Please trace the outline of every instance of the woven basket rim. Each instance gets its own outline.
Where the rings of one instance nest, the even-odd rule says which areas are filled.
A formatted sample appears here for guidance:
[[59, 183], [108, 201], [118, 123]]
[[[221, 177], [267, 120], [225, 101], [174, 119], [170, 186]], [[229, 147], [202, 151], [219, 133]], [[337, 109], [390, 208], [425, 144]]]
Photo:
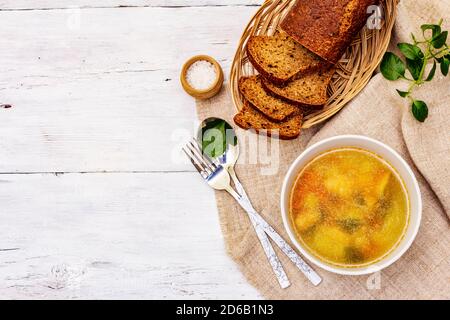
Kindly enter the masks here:
[[[380, 62], [389, 45], [397, 11], [398, 0], [381, 0], [380, 4], [383, 9], [384, 18], [382, 28], [378, 30], [368, 30], [365, 26], [354, 40], [344, 56], [336, 66], [337, 70], [328, 88], [329, 100], [323, 110], [306, 115], [302, 128], [305, 129], [326, 121], [337, 113], [361, 91], [366, 86]], [[242, 108], [243, 98], [239, 92], [238, 83], [240, 77], [257, 74], [256, 71], [248, 60], [245, 48], [249, 37], [253, 35], [271, 35], [278, 27], [282, 19], [296, 0], [266, 0], [252, 17], [245, 28], [239, 42], [231, 67], [229, 84], [233, 102], [238, 112]]]

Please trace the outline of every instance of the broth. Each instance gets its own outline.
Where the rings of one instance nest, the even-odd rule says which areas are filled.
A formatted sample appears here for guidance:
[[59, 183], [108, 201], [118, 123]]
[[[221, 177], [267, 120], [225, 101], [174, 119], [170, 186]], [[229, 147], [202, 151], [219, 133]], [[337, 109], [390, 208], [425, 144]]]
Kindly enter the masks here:
[[299, 239], [313, 255], [326, 262], [346, 267], [352, 267], [370, 264], [379, 260], [394, 249], [402, 238], [409, 220], [409, 203], [407, 193], [401, 178], [388, 163], [373, 153], [358, 148], [341, 148], [335, 149], [318, 156], [305, 166], [297, 178], [291, 193], [290, 204], [290, 219]]

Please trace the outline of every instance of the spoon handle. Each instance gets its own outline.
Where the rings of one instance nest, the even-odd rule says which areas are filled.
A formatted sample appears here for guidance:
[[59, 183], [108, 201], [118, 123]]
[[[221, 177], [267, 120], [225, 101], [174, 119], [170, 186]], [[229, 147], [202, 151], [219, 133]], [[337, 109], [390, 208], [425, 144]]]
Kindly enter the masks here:
[[265, 221], [264, 221], [262, 217], [258, 215], [264, 222], [259, 222], [264, 225], [264, 230], [267, 234], [277, 245], [296, 266], [311, 282], [314, 286], [318, 286], [322, 281], [321, 277], [304, 261], [286, 241]]
[[235, 199], [247, 213], [262, 247], [268, 260], [277, 279], [281, 288], [284, 289], [289, 287], [290, 283], [281, 262], [275, 252], [266, 233], [260, 224], [260, 220], [251, 213], [251, 204], [243, 197], [230, 187], [227, 190]]
[[247, 203], [245, 209], [251, 218], [260, 227], [277, 245], [283, 252], [296, 266], [311, 282], [314, 286], [318, 286], [321, 283], [322, 279], [295, 251], [264, 219], [252, 206], [248, 197], [242, 185], [236, 175], [233, 168], [229, 168], [229, 172], [235, 186], [241, 196], [240, 200], [237, 199], [238, 202], [243, 201]]

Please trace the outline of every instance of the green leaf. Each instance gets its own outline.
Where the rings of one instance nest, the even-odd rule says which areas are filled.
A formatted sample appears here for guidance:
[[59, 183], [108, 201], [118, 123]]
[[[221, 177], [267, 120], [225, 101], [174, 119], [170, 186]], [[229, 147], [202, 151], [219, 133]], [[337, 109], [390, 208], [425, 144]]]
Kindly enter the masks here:
[[213, 158], [223, 155], [226, 150], [227, 146], [227, 130], [231, 128], [224, 120], [219, 119], [215, 119], [217, 120], [209, 121], [202, 129], [201, 144], [203, 152]]
[[409, 94], [409, 92], [397, 90], [398, 94], [402, 97], [404, 98], [408, 96]]
[[425, 24], [421, 26], [422, 31], [424, 32], [428, 30], [432, 30], [432, 38], [436, 37], [437, 35], [441, 33], [441, 27], [439, 25], [429, 24]]
[[422, 51], [418, 46], [407, 43], [399, 43], [397, 46], [404, 55], [407, 58], [411, 60], [416, 60], [423, 59], [424, 55]]
[[437, 65], [436, 61], [433, 61], [433, 65], [432, 69], [431, 69], [429, 74], [425, 81], [431, 81], [434, 77], [436, 70]]
[[389, 80], [394, 81], [399, 79], [400, 78], [404, 77], [406, 68], [404, 63], [398, 56], [391, 52], [387, 52], [384, 56], [380, 66], [381, 71], [384, 77]]
[[415, 100], [412, 105], [412, 112], [414, 116], [418, 121], [422, 122], [426, 121], [425, 120], [428, 116], [428, 108], [425, 102], [419, 100]]
[[448, 31], [444, 31], [435, 37], [433, 37], [432, 42], [431, 42], [434, 48], [438, 49], [442, 48], [445, 44], [448, 36]]
[[447, 76], [449, 72], [450, 61], [446, 56], [442, 61], [440, 65], [441, 71], [444, 76]]
[[419, 80], [420, 75], [423, 65], [425, 62], [423, 59], [419, 60], [412, 60], [407, 58], [406, 60], [407, 64], [407, 68], [411, 74], [414, 80]]
[[440, 25], [434, 24], [423, 24], [421, 27], [422, 31], [431, 30], [435, 31], [435, 32], [439, 33], [441, 32], [441, 28]]

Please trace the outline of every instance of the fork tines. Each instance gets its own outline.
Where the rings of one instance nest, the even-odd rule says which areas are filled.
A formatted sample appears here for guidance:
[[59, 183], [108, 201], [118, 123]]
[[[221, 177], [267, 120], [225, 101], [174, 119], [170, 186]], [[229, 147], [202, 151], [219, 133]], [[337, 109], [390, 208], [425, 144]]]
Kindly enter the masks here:
[[217, 170], [217, 166], [209, 156], [202, 151], [197, 140], [193, 139], [182, 149], [188, 157], [198, 172], [205, 178], [206, 178], [212, 174]]

